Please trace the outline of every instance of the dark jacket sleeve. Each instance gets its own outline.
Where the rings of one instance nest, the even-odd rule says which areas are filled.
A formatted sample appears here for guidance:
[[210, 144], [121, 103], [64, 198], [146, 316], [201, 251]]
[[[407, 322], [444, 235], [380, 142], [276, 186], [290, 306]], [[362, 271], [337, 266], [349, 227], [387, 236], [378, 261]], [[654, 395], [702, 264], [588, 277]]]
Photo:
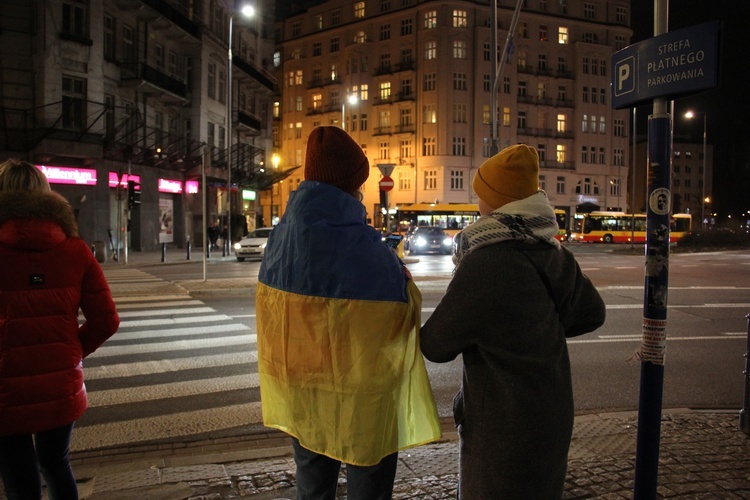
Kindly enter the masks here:
[[79, 339], [82, 346], [84, 358], [92, 353], [117, 331], [120, 321], [110, 289], [102, 270], [92, 253], [88, 250], [87, 269], [84, 275], [81, 291], [81, 309], [86, 320], [84, 324], [79, 328]]
[[602, 298], [587, 276], [582, 272], [577, 262], [573, 259], [575, 267], [575, 279], [573, 286], [572, 293], [567, 297], [561, 313], [566, 337], [572, 337], [584, 334], [595, 330], [603, 325], [606, 317], [606, 307]]

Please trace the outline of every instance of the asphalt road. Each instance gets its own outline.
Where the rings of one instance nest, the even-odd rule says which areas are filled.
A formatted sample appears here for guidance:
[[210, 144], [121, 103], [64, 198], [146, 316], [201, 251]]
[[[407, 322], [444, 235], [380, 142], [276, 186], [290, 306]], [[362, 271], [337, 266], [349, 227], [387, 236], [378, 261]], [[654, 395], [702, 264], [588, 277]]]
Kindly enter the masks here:
[[[76, 426], [75, 450], [247, 433], [260, 428], [259, 394], [257, 380], [254, 295], [235, 294], [188, 296], [178, 294], [115, 298], [123, 319], [119, 333], [83, 364], [92, 405]], [[742, 408], [747, 327], [745, 315], [750, 313], [750, 252], [673, 254], [670, 260], [670, 281], [667, 352], [664, 387], [664, 407]], [[607, 305], [607, 321], [600, 330], [569, 341], [577, 413], [637, 409], [641, 364], [627, 362], [639, 346], [643, 304], [643, 255], [615, 252], [606, 245], [571, 245], [582, 268], [600, 290]], [[453, 267], [449, 256], [427, 255], [408, 265], [423, 294], [423, 320], [429, 316], [448, 285]], [[121, 282], [167, 282], [201, 278], [203, 270], [200, 261], [179, 265], [152, 265], [126, 268], [104, 267], [109, 279]], [[460, 383], [461, 359], [445, 364], [427, 364], [441, 415], [450, 416], [452, 399]], [[209, 279], [258, 275], [258, 262], [212, 262], [207, 269]]]

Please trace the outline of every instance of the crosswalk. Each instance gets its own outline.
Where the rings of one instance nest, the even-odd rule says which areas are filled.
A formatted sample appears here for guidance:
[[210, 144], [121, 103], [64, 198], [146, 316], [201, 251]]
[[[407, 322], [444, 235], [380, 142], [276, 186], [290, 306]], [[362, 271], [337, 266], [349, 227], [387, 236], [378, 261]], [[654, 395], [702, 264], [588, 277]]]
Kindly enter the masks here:
[[105, 269], [121, 319], [119, 331], [84, 362], [84, 372], [90, 407], [76, 424], [71, 446], [73, 452], [169, 441], [185, 438], [198, 439], [241, 432], [261, 421], [257, 365], [257, 347], [255, 329], [221, 313], [184, 293], [162, 293], [170, 284], [137, 269]]

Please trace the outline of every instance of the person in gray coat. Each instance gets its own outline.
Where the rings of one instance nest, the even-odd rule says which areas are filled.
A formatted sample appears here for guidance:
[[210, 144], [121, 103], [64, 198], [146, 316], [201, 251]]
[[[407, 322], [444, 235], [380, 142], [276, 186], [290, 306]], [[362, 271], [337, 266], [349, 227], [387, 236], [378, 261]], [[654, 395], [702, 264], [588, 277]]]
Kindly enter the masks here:
[[605, 306], [595, 287], [581, 271], [573, 255], [555, 239], [559, 227], [545, 193], [539, 189], [537, 151], [523, 144], [507, 148], [485, 162], [478, 171], [473, 182], [482, 216], [458, 235], [455, 259], [457, 266], [445, 295], [419, 333], [424, 357], [434, 362], [447, 362], [463, 355], [463, 377], [461, 389], [454, 400], [454, 416], [460, 438], [459, 499], [549, 499], [562, 498], [574, 418], [572, 382], [566, 338], [593, 331], [605, 322]]

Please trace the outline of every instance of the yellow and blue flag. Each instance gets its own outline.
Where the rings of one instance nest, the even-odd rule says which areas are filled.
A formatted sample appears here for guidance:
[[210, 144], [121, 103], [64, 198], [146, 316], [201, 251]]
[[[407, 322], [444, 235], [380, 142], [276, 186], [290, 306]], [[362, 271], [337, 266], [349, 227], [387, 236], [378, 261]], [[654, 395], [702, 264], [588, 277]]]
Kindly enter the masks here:
[[421, 295], [412, 281], [406, 281], [400, 260], [381, 241], [379, 233], [364, 222], [364, 208], [356, 199], [332, 186], [305, 180], [291, 198], [284, 218], [271, 234], [261, 268], [256, 298], [261, 399], [264, 424], [292, 435], [307, 449], [350, 464], [367, 466], [377, 464], [382, 458], [399, 450], [433, 441], [441, 437], [439, 420], [418, 338], [421, 321]]

